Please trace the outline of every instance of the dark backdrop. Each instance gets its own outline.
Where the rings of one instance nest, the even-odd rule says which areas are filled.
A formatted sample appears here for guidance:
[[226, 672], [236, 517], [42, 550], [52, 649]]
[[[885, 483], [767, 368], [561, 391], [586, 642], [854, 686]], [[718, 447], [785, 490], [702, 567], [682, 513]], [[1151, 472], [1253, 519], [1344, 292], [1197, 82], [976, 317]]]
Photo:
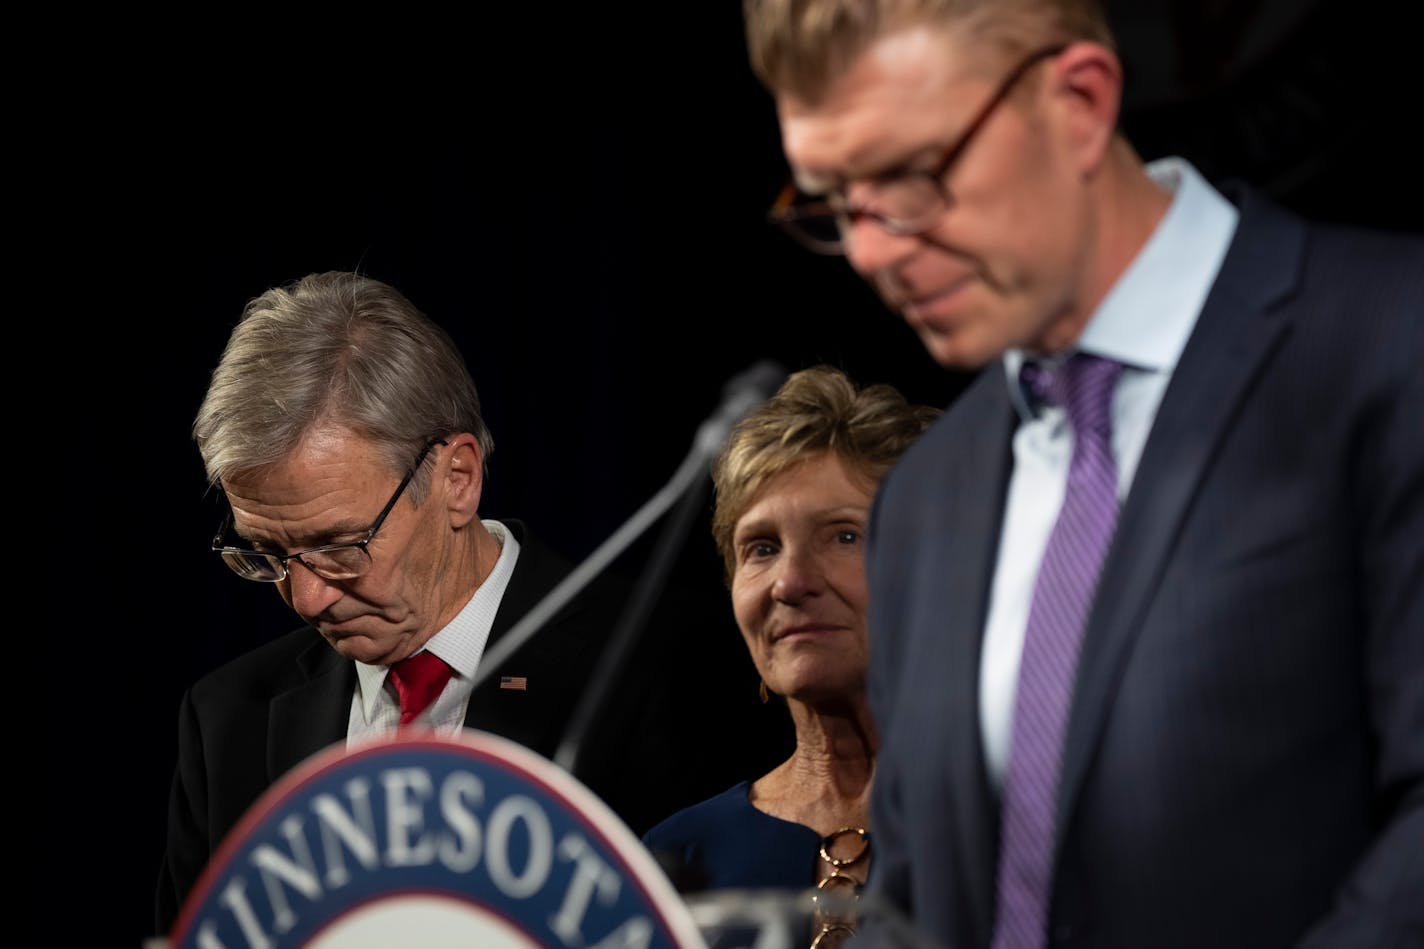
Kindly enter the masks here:
[[[180, 42], [137, 38], [159, 24], [111, 24], [125, 40], [90, 39], [102, 53], [74, 58], [85, 80], [49, 114], [35, 203], [43, 219], [31, 240], [61, 240], [63, 271], [42, 287], [51, 304], [34, 317], [66, 367], [43, 391], [56, 433], [77, 439], [51, 456], [78, 463], [62, 477], [68, 537], [44, 566], [63, 635], [83, 662], [75, 693], [54, 718], [43, 792], [54, 816], [44, 834], [55, 903], [75, 944], [134, 946], [148, 933], [180, 694], [192, 680], [224, 659], [294, 625], [272, 589], [235, 580], [206, 549], [217, 516], [188, 430], [212, 367], [245, 299], [313, 270], [356, 269], [394, 284], [457, 337], [479, 386], [496, 442], [482, 513], [523, 518], [570, 558], [584, 558], [669, 480], [730, 375], [766, 357], [791, 369], [830, 361], [864, 382], [891, 381], [919, 401], [948, 405], [966, 379], [934, 367], [910, 332], [837, 260], [811, 257], [762, 222], [785, 173], [771, 104], [746, 69], [736, 5], [659, 4], [646, 11], [593, 3], [574, 12], [484, 13], [471, 22], [206, 26]], [[1367, 3], [1162, 2], [1117, 4], [1130, 86], [1124, 123], [1146, 157], [1185, 153], [1212, 178], [1247, 177], [1299, 210], [1338, 221], [1419, 230], [1419, 173], [1406, 163], [1421, 83], [1399, 53], [1405, 31]], [[703, 518], [685, 544], [672, 581], [724, 618], [721, 643], [686, 642], [690, 662], [707, 649], [741, 650]], [[751, 702], [756, 679], [705, 683], [688, 666], [689, 702]], [[108, 547], [101, 570], [78, 570], [77, 540]], [[637, 573], [645, 542], [620, 564]]]

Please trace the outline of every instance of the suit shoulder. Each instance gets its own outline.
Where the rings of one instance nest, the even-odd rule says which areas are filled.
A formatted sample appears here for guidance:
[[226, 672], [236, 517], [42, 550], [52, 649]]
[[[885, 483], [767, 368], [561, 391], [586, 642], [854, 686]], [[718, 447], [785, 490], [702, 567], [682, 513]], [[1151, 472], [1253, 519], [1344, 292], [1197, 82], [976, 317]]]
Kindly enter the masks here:
[[1001, 427], [1006, 411], [1012, 411], [1007, 397], [1001, 362], [995, 360], [981, 369], [964, 390], [906, 451], [881, 482], [881, 494], [893, 492], [927, 477], [942, 475], [948, 466], [966, 450], [966, 446], [988, 426]]
[[1369, 305], [1378, 300], [1396, 299], [1416, 302], [1424, 295], [1424, 234], [1380, 229], [1303, 217], [1249, 186], [1226, 188], [1226, 194], [1241, 210], [1240, 224], [1228, 258], [1234, 265], [1244, 266], [1248, 273], [1270, 272], [1282, 259], [1292, 261], [1302, 289], [1312, 298]]
[[1420, 318], [1419, 301], [1424, 300], [1424, 236], [1329, 224], [1311, 224], [1309, 228], [1308, 258], [1310, 262], [1307, 272], [1315, 284], [1335, 286], [1344, 297], [1364, 292], [1380, 299], [1396, 298], [1417, 304], [1407, 311], [1412, 318]]
[[191, 690], [196, 700], [209, 695], [276, 688], [294, 678], [303, 656], [313, 649], [317, 650], [314, 659], [327, 659], [326, 653], [330, 653], [330, 661], [340, 661], [338, 657], [311, 626], [302, 626], [230, 659], [205, 674], [194, 683]]
[[1391, 386], [1415, 376], [1424, 353], [1424, 239], [1409, 235], [1328, 224], [1310, 224], [1301, 271], [1300, 294], [1288, 304], [1299, 329], [1321, 362], [1333, 361], [1343, 373], [1363, 373], [1362, 383]]

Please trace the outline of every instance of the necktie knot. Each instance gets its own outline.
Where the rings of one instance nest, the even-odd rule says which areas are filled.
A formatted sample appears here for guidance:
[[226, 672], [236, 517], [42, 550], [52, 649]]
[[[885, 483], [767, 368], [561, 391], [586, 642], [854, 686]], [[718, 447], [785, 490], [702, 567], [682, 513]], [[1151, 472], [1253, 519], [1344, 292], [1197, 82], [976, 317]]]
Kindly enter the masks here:
[[1116, 382], [1122, 371], [1122, 365], [1114, 360], [1085, 353], [1077, 352], [1057, 368], [1038, 362], [1026, 361], [1020, 371], [1021, 378], [1030, 395], [1039, 402], [1050, 403], [1064, 408], [1075, 433], [1104, 435], [1111, 431], [1111, 398]]
[[395, 663], [390, 667], [389, 676], [398, 694], [401, 708], [400, 726], [408, 725], [436, 700], [453, 674], [452, 668], [432, 652], [424, 651]]

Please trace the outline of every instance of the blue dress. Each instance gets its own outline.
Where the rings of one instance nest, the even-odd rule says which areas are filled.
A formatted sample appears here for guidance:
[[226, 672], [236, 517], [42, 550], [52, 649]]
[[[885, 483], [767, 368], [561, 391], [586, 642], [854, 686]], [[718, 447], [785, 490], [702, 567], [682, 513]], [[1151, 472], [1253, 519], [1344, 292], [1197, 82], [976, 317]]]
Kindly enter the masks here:
[[645, 832], [642, 840], [667, 872], [678, 890], [685, 893], [724, 888], [784, 888], [803, 889], [815, 886], [821, 837], [811, 828], [766, 814], [751, 805], [749, 798], [750, 781], [743, 781], [723, 792], [671, 815]]

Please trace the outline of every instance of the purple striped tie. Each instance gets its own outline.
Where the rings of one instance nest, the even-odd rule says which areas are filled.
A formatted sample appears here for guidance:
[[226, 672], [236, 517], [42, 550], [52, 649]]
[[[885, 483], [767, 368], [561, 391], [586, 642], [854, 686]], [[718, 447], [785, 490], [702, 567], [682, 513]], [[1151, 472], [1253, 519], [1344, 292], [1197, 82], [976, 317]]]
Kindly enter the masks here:
[[1063, 741], [1082, 633], [1117, 516], [1116, 469], [1111, 448], [1111, 396], [1122, 365], [1113, 361], [1080, 353], [1050, 376], [1033, 364], [1025, 364], [1024, 379], [1040, 396], [1065, 407], [1075, 437], [1064, 500], [1041, 562], [1027, 623], [1013, 715], [1011, 745], [1003, 787], [997, 913], [993, 949], [1034, 949], [1045, 945], [1052, 878], [1057, 790]]

